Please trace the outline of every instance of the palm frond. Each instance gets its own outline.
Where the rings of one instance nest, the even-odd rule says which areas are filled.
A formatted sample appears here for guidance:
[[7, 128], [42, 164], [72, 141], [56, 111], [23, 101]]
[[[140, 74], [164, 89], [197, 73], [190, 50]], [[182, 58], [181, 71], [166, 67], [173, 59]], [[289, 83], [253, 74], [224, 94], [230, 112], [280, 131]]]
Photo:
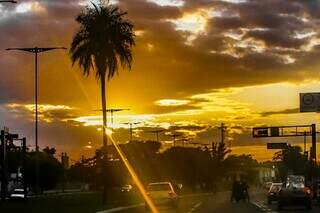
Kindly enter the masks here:
[[76, 21], [80, 24], [80, 29], [75, 35], [71, 44], [70, 53], [72, 64], [78, 63], [83, 70], [84, 75], [89, 75], [91, 70], [95, 69], [95, 74], [97, 78], [105, 76], [110, 79], [117, 73], [120, 65], [124, 69], [131, 69], [133, 59], [132, 54], [132, 46], [135, 45], [133, 29], [133, 24], [123, 17], [128, 14], [122, 11], [116, 6], [108, 4], [98, 4], [92, 3], [93, 7], [89, 8], [89, 7], [76, 17]]

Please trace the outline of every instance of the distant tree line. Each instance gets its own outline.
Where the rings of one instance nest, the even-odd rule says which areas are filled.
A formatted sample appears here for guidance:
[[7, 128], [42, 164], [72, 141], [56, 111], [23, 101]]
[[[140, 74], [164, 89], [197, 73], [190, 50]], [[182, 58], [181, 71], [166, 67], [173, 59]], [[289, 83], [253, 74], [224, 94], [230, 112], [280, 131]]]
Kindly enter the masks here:
[[[202, 148], [182, 147], [178, 146], [163, 150], [160, 143], [152, 141], [132, 141], [125, 144], [121, 144], [120, 147], [142, 181], [146, 184], [150, 182], [165, 181], [170, 181], [182, 184], [191, 190], [195, 190], [198, 188], [205, 191], [211, 191], [216, 190], [217, 186], [233, 180], [239, 174], [250, 182], [256, 181], [257, 177], [257, 172], [256, 167], [260, 164], [250, 155], [243, 155], [239, 156], [231, 155], [229, 150], [224, 143], [214, 143], [211, 148], [208, 147]], [[101, 160], [102, 155], [101, 150], [97, 150], [95, 155], [91, 158], [83, 159], [70, 167], [68, 173], [70, 180], [89, 184], [91, 188], [99, 188], [106, 180], [109, 187], [118, 187], [126, 184], [131, 183], [131, 179], [121, 159], [116, 150], [113, 146], [108, 146], [109, 156], [108, 162]], [[107, 163], [106, 169], [107, 179], [102, 179], [101, 171], [103, 171], [101, 163]]]
[[25, 158], [25, 167], [23, 167], [23, 155], [21, 151], [21, 147], [16, 146], [11, 142], [7, 147], [6, 153], [7, 157], [7, 172], [9, 177], [11, 173], [12, 174], [25, 174], [25, 180], [27, 184], [30, 189], [34, 189], [36, 185], [36, 162], [38, 159], [39, 169], [39, 183], [38, 185], [41, 191], [47, 190], [55, 188], [60, 181], [63, 176], [63, 168], [61, 164], [55, 157], [56, 152], [55, 148], [51, 148], [47, 147], [41, 151], [37, 153], [34, 151], [27, 151]]
[[299, 146], [295, 146], [289, 145], [284, 149], [275, 153], [273, 159], [274, 163], [278, 169], [279, 173], [279, 179], [283, 181], [286, 179], [287, 175], [293, 174], [296, 175], [301, 175], [305, 176], [308, 181], [312, 181], [312, 177], [316, 176], [319, 177], [320, 175], [320, 168], [318, 164], [316, 165], [312, 165], [312, 160], [311, 162], [308, 158], [308, 154], [303, 152], [301, 147]]

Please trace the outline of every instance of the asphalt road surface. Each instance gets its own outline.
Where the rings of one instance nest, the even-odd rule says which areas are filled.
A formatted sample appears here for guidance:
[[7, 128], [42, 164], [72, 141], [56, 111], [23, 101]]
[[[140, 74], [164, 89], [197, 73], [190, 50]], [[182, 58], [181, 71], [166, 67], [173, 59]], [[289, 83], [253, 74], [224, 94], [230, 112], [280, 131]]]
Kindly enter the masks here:
[[272, 204], [268, 204], [267, 201], [266, 194], [267, 193], [262, 191], [255, 194], [253, 194], [252, 204], [256, 206], [256, 207], [260, 209], [264, 212], [269, 213], [293, 213], [291, 212], [298, 213], [307, 213], [305, 212], [312, 213], [320, 213], [320, 204], [315, 201], [313, 201], [312, 210], [305, 210], [307, 209], [303, 206], [285, 206], [283, 210], [279, 211], [277, 206], [277, 202], [272, 202]]
[[[223, 192], [212, 195], [191, 196], [183, 197], [180, 200], [178, 209], [163, 208], [159, 208], [159, 213], [225, 213], [262, 213], [260, 212], [269, 213], [307, 213], [305, 212], [314, 213], [320, 213], [320, 204], [314, 201], [312, 206], [312, 210], [308, 211], [302, 206], [293, 206], [285, 207], [285, 209], [280, 211], [277, 209], [277, 205], [276, 201], [271, 204], [267, 204], [265, 193], [261, 191], [262, 192], [255, 192], [251, 193], [251, 199], [250, 203], [238, 202], [240, 203], [230, 203], [230, 192]], [[144, 207], [141, 206], [136, 208], [120, 211], [118, 212], [129, 213], [139, 213], [146, 212]]]
[[[250, 203], [230, 203], [230, 192], [225, 192], [223, 193], [218, 193], [214, 195], [191, 196], [183, 197], [180, 200], [178, 209], [163, 208], [159, 208], [159, 213], [216, 213], [214, 212], [221, 213], [256, 213], [263, 212], [258, 208], [254, 205]], [[134, 209], [130, 209], [120, 212], [129, 213], [136, 213], [145, 212], [145, 207], [139, 207]]]

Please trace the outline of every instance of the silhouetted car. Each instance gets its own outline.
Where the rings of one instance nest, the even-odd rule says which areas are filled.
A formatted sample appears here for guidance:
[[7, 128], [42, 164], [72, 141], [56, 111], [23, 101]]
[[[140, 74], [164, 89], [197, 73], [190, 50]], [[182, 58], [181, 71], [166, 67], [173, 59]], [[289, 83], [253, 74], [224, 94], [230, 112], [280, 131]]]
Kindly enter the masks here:
[[314, 185], [314, 199], [315, 197], [317, 201], [320, 202], [320, 181], [317, 181]]
[[272, 183], [268, 192], [267, 195], [268, 204], [270, 204], [274, 201], [278, 201], [278, 199], [279, 193], [282, 187], [283, 183]]
[[299, 176], [291, 175], [287, 177], [287, 180], [285, 186], [280, 190], [278, 198], [278, 209], [280, 210], [284, 207], [290, 205], [294, 205], [294, 206], [298, 205], [302, 205], [306, 207], [309, 211], [312, 207], [312, 201], [311, 203], [312, 198], [311, 191], [308, 187], [305, 187], [305, 180], [304, 176]]
[[[167, 206], [177, 208], [178, 206], [178, 201], [179, 197], [178, 195], [174, 189], [173, 185], [169, 182], [159, 182], [155, 183], [150, 183], [147, 188], [148, 194], [156, 206]], [[148, 207], [146, 203], [146, 207], [148, 210]]]

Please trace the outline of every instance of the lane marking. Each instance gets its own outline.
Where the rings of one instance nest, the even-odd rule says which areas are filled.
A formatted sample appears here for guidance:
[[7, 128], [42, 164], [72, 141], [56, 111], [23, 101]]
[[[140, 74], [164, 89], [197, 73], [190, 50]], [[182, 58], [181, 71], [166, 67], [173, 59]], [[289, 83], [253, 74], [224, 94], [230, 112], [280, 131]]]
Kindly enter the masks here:
[[198, 202], [200, 203], [195, 204], [188, 213], [192, 213], [193, 212], [202, 205], [202, 202]]
[[143, 203], [139, 203], [141, 204], [138, 204], [127, 206], [118, 207], [106, 210], [96, 212], [99, 213], [108, 213], [117, 212], [121, 211], [135, 208], [144, 206], [145, 204]]
[[258, 202], [255, 202], [251, 201], [249, 202], [257, 208], [266, 213], [280, 213], [277, 211], [275, 211], [271, 209], [262, 203], [263, 204], [259, 204]]
[[[108, 213], [117, 212], [121, 211], [135, 208], [145, 206], [145, 204], [143, 203], [139, 203], [141, 204], [138, 204], [127, 206], [116, 207], [111, 209], [104, 210], [96, 212], [97, 213]], [[193, 194], [185, 195], [180, 196], [180, 198], [192, 197], [203, 196], [209, 196], [213, 194], [211, 193], [201, 193], [197, 194]], [[202, 202], [198, 202], [200, 203], [195, 204], [192, 208], [188, 213], [192, 213], [193, 212], [202, 205]]]

